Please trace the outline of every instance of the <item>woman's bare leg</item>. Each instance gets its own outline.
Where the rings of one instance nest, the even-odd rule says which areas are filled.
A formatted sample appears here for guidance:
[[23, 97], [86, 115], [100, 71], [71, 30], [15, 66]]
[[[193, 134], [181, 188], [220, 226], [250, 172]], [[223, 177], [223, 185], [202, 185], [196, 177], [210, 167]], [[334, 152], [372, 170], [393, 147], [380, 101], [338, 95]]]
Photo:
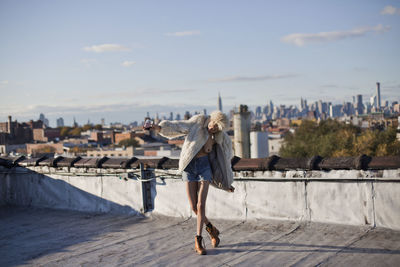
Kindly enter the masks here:
[[[197, 211], [198, 195], [200, 184], [200, 182], [186, 182], [186, 185], [187, 193], [190, 205], [192, 210], [196, 215], [197, 217]], [[208, 220], [205, 216], [204, 218], [204, 223], [207, 224], [210, 222]]]
[[205, 214], [206, 202], [208, 191], [209, 186], [209, 182], [207, 181], [201, 181], [203, 182], [199, 182], [199, 186], [197, 206], [197, 235], [201, 236], [204, 223], [208, 223], [209, 222], [206, 217]]

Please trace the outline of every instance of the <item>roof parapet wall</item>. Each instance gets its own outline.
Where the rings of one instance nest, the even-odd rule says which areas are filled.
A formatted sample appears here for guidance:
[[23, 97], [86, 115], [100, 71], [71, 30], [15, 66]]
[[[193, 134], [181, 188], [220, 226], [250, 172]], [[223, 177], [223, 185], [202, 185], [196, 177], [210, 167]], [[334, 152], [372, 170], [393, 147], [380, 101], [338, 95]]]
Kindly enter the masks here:
[[[269, 171], [308, 170], [375, 170], [396, 169], [400, 169], [400, 156], [374, 157], [363, 155], [356, 157], [323, 158], [317, 155], [310, 158], [281, 158], [277, 156], [273, 156], [265, 158], [248, 159], [236, 157], [232, 158], [232, 169], [235, 171]], [[89, 157], [85, 158], [80, 157], [68, 158], [60, 156], [55, 158], [42, 157], [38, 158], [28, 158], [22, 157], [0, 157], [0, 166], [11, 168], [19, 166], [24, 167], [40, 166], [55, 167], [95, 168], [114, 169], [126, 169], [139, 168], [141, 162], [146, 168], [165, 169], [177, 169], [179, 160], [166, 157], [158, 158], [138, 158], [134, 157], [128, 158]]]

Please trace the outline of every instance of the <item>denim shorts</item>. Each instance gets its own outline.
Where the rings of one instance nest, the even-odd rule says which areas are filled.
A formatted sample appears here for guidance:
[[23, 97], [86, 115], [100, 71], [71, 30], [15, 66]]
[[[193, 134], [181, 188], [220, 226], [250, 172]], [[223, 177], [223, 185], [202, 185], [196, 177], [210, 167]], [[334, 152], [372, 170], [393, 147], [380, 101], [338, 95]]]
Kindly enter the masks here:
[[206, 156], [199, 157], [197, 158], [193, 158], [191, 162], [189, 164], [184, 170], [182, 174], [182, 180], [185, 181], [191, 182], [192, 181], [210, 181], [211, 183], [212, 176], [212, 172], [207, 154]]

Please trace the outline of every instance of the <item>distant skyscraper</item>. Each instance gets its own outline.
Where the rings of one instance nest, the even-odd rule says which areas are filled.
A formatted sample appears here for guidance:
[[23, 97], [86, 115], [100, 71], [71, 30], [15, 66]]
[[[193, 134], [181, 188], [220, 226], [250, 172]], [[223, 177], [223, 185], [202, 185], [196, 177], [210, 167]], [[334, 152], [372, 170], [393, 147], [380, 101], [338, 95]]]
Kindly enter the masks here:
[[73, 119], [73, 127], [75, 127], [75, 128], [79, 126], [77, 122], [76, 121], [75, 116]]
[[377, 85], [376, 92], [376, 107], [379, 112], [381, 108], [381, 100], [380, 87], [380, 83], [378, 82], [375, 84]]
[[363, 110], [364, 110], [362, 99], [362, 95], [357, 95], [356, 110], [358, 115], [359, 115], [363, 114]]
[[303, 111], [304, 110], [306, 105], [305, 104], [305, 99], [304, 101], [302, 97], [301, 100], [301, 111]]
[[261, 106], [257, 106], [256, 109], [255, 115], [256, 119], [261, 119], [262, 115], [262, 110]]
[[223, 111], [222, 108], [222, 100], [219, 92], [218, 97], [218, 110], [222, 112]]
[[342, 116], [341, 111], [343, 107], [343, 105], [334, 105], [330, 104], [329, 109], [329, 116], [333, 118], [338, 117]]
[[317, 107], [319, 115], [323, 113], [323, 109], [322, 104], [323, 103], [322, 100], [319, 100], [317, 104]]
[[269, 115], [269, 106], [267, 105], [265, 106], [264, 106], [263, 110], [263, 114], [267, 116]]
[[187, 120], [191, 118], [191, 115], [189, 111], [186, 111], [184, 115], [184, 120]]
[[46, 117], [45, 119], [45, 116], [42, 112], [39, 117], [39, 120], [41, 120], [45, 126], [49, 127], [49, 121]]
[[376, 108], [377, 106], [377, 99], [376, 95], [374, 95], [370, 97], [370, 103], [372, 107]]
[[105, 119], [103, 117], [101, 120], [101, 125], [104, 126], [105, 124]]
[[56, 124], [57, 122], [57, 127], [63, 127], [64, 125], [64, 121], [62, 117], [61, 117], [57, 119]]
[[270, 100], [270, 110], [272, 114], [275, 110], [274, 111], [274, 106], [272, 100]]

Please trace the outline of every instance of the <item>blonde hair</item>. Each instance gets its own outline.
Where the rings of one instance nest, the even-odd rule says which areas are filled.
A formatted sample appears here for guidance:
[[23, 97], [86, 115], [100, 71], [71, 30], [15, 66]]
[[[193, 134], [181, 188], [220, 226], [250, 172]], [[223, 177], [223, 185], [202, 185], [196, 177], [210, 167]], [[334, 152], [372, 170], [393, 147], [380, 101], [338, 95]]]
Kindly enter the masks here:
[[219, 131], [221, 131], [225, 130], [228, 126], [229, 121], [226, 115], [220, 111], [213, 111], [210, 115], [210, 123], [211, 121], [217, 124]]

